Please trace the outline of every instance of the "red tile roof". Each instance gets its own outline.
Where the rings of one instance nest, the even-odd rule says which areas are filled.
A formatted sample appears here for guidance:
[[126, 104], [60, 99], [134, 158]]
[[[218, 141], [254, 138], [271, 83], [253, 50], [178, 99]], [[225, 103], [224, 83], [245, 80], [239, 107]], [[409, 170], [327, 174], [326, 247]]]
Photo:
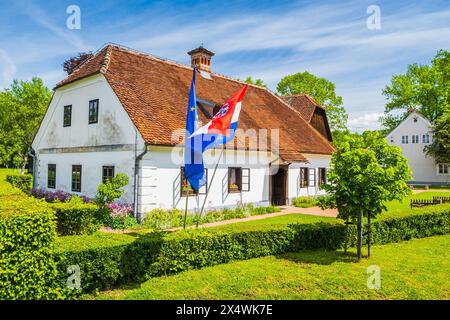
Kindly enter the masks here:
[[[58, 83], [55, 89], [83, 78], [98, 73], [102, 73], [109, 83], [147, 144], [160, 145], [174, 145], [180, 142], [171, 140], [173, 130], [185, 128], [185, 117], [192, 74], [192, 68], [115, 45], [108, 45], [84, 63], [65, 79]], [[305, 161], [304, 153], [325, 154], [331, 154], [334, 150], [333, 146], [295, 111], [279, 97], [264, 88], [249, 85], [239, 120], [239, 128], [244, 130], [253, 129], [279, 129], [279, 154], [282, 159], [284, 154], [287, 161]], [[242, 87], [243, 83], [212, 72], [210, 80], [198, 75], [196, 85], [197, 97], [206, 100], [222, 105], [235, 91]], [[210, 120], [200, 111], [199, 118], [204, 123]], [[270, 147], [270, 132], [268, 142]]]
[[282, 96], [282, 99], [300, 113], [303, 118], [307, 121], [310, 122], [316, 108], [317, 107], [322, 108], [313, 98], [306, 94], [294, 94], [296, 95]]

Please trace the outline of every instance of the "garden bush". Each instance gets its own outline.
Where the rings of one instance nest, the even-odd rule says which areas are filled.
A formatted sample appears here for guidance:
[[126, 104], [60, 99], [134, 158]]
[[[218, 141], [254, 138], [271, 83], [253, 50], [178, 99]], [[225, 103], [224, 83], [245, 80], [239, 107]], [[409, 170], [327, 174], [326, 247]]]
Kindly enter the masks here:
[[57, 219], [57, 231], [60, 236], [73, 235], [90, 234], [98, 230], [100, 226], [98, 215], [99, 208], [93, 204], [85, 204], [81, 199], [73, 197], [68, 203], [52, 203], [48, 206], [55, 211]]
[[28, 193], [31, 189], [33, 176], [29, 174], [11, 174], [6, 176], [6, 181], [10, 183], [13, 187], [17, 188], [24, 192]]
[[294, 198], [292, 201], [292, 205], [296, 207], [306, 208], [311, 207], [313, 207], [317, 205], [317, 201], [315, 197], [309, 196], [301, 196]]
[[[22, 209], [11, 200], [0, 199], [0, 300], [47, 299], [60, 299], [68, 297], [69, 291], [60, 286], [57, 281], [59, 279], [57, 266], [54, 260], [54, 241], [56, 237], [55, 226], [55, 217], [53, 211], [34, 200], [28, 203], [35, 206], [26, 207], [22, 202]], [[66, 275], [66, 269], [63, 274]]]

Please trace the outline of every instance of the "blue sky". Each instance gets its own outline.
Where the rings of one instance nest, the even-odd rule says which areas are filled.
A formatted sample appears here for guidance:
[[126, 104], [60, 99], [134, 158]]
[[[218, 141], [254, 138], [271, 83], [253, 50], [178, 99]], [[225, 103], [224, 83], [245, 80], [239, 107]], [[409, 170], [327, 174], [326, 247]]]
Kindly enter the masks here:
[[[65, 76], [61, 64], [67, 58], [81, 51], [96, 51], [106, 43], [113, 42], [183, 63], [189, 64], [187, 51], [203, 43], [205, 47], [215, 52], [212, 69], [216, 72], [243, 79], [248, 75], [263, 79], [274, 91], [279, 80], [286, 75], [307, 70], [312, 73], [332, 80], [336, 85], [338, 94], [342, 96], [350, 117], [349, 126], [354, 130], [378, 127], [377, 120], [384, 110], [385, 100], [381, 93], [393, 74], [403, 73], [409, 63], [428, 64], [438, 49], [450, 50], [450, 1], [434, 0], [420, 1], [214, 1], [45, 1], [18, 0], [9, 2], [4, 1], [0, 7], [0, 88], [7, 87], [13, 78], [28, 79], [35, 75], [42, 77], [49, 88]], [[78, 5], [81, 11], [81, 30], [71, 30], [66, 27], [67, 14], [66, 10], [69, 5]], [[365, 24], [369, 16], [366, 9], [371, 5], [378, 5], [381, 11], [381, 30], [369, 30]]]

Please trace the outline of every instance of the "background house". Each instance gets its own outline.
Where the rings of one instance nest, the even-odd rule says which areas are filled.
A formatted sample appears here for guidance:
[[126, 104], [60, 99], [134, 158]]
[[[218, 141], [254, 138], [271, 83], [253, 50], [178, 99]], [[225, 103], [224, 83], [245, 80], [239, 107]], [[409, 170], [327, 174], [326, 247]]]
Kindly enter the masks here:
[[432, 142], [431, 125], [430, 121], [418, 112], [414, 110], [391, 132], [387, 136], [387, 140], [388, 144], [397, 146], [402, 149], [402, 153], [408, 160], [409, 165], [413, 173], [413, 180], [408, 182], [412, 184], [428, 184], [433, 185], [448, 184], [450, 181], [450, 164], [436, 163], [432, 156], [427, 156], [424, 151], [424, 147]]
[[[190, 196], [189, 209], [197, 209], [204, 200], [205, 187], [196, 195], [183, 190], [183, 149], [180, 145], [185, 133], [174, 137], [174, 133], [184, 129], [189, 88], [193, 68], [116, 45], [107, 45], [57, 85], [50, 105], [32, 145], [35, 153], [35, 179], [37, 188], [56, 189], [93, 196], [100, 182], [122, 172], [131, 177], [122, 200], [134, 204], [137, 213], [142, 214], [156, 207], [171, 208], [185, 208], [185, 196]], [[240, 202], [258, 205], [285, 204], [298, 195], [312, 195], [320, 193], [319, 186], [324, 181], [331, 154], [334, 150], [329, 132], [319, 128], [329, 128], [324, 110], [320, 109], [321, 118], [315, 120], [316, 126], [305, 120], [300, 110], [293, 107], [265, 88], [249, 85], [239, 120], [239, 128], [246, 130], [268, 129], [267, 141], [259, 137], [258, 146], [254, 147], [247, 141], [233, 141], [233, 149], [227, 149], [219, 165], [208, 199], [207, 208], [234, 206]], [[213, 53], [200, 47], [189, 52], [192, 64], [198, 65], [197, 90], [200, 122], [206, 123], [218, 109], [244, 83], [211, 72]], [[220, 153], [216, 149], [204, 153], [209, 184], [212, 172]], [[279, 144], [274, 148], [274, 129], [279, 130]]]

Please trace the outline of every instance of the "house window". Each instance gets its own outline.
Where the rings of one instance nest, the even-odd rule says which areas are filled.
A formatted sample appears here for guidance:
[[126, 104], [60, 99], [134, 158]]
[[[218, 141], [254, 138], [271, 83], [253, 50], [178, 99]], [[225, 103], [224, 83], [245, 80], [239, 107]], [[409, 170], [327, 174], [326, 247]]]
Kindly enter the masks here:
[[316, 186], [316, 172], [315, 168], [310, 168], [309, 171], [309, 186], [314, 187]]
[[111, 180], [115, 175], [115, 167], [113, 166], [103, 166], [102, 173], [102, 181], [104, 184], [107, 180]]
[[82, 166], [80, 165], [72, 165], [72, 191], [75, 192], [81, 192], [81, 188], [82, 170]]
[[449, 175], [449, 164], [439, 164], [437, 165], [438, 169], [438, 175]]
[[206, 184], [199, 189], [201, 190], [196, 191], [191, 187], [187, 179], [186, 178], [185, 171], [185, 167], [181, 167], [180, 178], [181, 176], [181, 195], [184, 196], [189, 196], [201, 194], [206, 194], [206, 192], [208, 188], [208, 170], [209, 169], [205, 168], [205, 172]]
[[242, 188], [242, 168], [238, 167], [232, 167], [228, 168], [228, 192], [231, 193], [241, 192]]
[[54, 164], [48, 164], [48, 182], [47, 187], [53, 189], [55, 189], [56, 185], [56, 165]]
[[430, 138], [429, 134], [424, 134], [422, 137], [422, 142], [425, 144], [429, 144], [430, 142]]
[[304, 167], [306, 168], [300, 168], [300, 188], [308, 187], [309, 185], [308, 168]]
[[402, 136], [402, 144], [408, 144], [408, 137], [409, 136], [406, 135]]
[[412, 135], [412, 143], [415, 144], [419, 143], [419, 136], [417, 135]]
[[319, 186], [326, 184], [326, 168], [318, 168], [318, 182]]
[[67, 127], [71, 126], [72, 107], [72, 106], [73, 105], [66, 105], [68, 106], [64, 106], [63, 124], [63, 127]]
[[89, 101], [89, 124], [99, 123], [98, 122], [98, 115], [99, 101], [100, 100], [97, 99]]

